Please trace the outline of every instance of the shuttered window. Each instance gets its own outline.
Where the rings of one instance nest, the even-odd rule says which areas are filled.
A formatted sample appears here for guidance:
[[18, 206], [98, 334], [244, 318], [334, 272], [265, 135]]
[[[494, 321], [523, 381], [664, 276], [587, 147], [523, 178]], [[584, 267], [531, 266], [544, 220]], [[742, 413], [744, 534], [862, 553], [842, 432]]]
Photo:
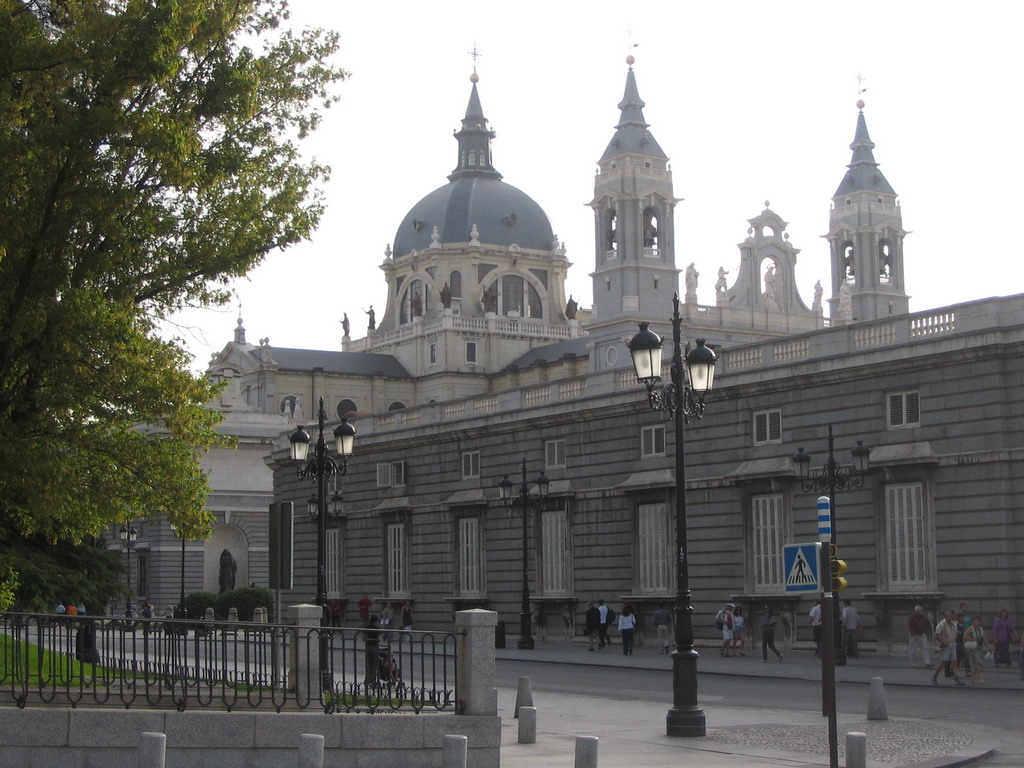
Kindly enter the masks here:
[[665, 456], [665, 431], [664, 426], [651, 426], [649, 427], [643, 427], [641, 433], [641, 455], [643, 458], [656, 456]]
[[666, 594], [669, 590], [669, 573], [667, 512], [664, 504], [645, 504], [638, 507], [638, 566], [639, 582], [638, 586], [640, 594]]
[[481, 594], [481, 577], [480, 536], [479, 519], [475, 517], [467, 517], [459, 519], [459, 593], [464, 596]]
[[888, 485], [886, 489], [885, 529], [889, 585], [891, 589], [919, 589], [927, 586], [927, 576], [925, 542], [926, 525], [922, 484], [908, 484], [904, 485]]
[[782, 438], [781, 429], [781, 410], [777, 409], [773, 409], [754, 413], [754, 445], [781, 442]]
[[328, 597], [338, 598], [341, 594], [341, 531], [337, 528], [327, 528], [325, 539], [326, 591]]
[[545, 469], [562, 468], [566, 467], [566, 442], [563, 438], [556, 440], [548, 440], [545, 444]]
[[542, 558], [542, 584], [543, 594], [547, 596], [558, 596], [568, 594], [569, 588], [569, 545], [566, 510], [543, 511], [541, 518]]
[[785, 541], [783, 514], [783, 497], [779, 494], [752, 497], [752, 527], [754, 591], [773, 592], [782, 591], [784, 582], [782, 549]]
[[402, 523], [388, 524], [386, 532], [387, 554], [387, 583], [389, 596], [403, 596], [407, 591], [406, 554], [406, 542], [405, 529]]
[[889, 393], [887, 397], [888, 403], [888, 424], [889, 428], [916, 426], [920, 425], [920, 403], [918, 391], [908, 391], [904, 392]]

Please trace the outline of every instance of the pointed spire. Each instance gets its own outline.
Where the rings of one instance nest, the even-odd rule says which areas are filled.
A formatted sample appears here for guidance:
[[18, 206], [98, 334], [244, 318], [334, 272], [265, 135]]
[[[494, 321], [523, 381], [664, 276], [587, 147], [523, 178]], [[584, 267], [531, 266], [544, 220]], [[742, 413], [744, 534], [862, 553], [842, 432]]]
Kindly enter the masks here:
[[639, 95], [634, 72], [632, 66], [635, 60], [630, 54], [626, 59], [628, 67], [624, 96], [618, 105], [620, 112], [620, 122], [615, 126], [616, 132], [601, 158], [600, 162], [625, 153], [648, 155], [668, 159], [649, 130], [649, 125], [645, 120], [642, 110], [646, 105]]
[[863, 100], [858, 100], [857, 105], [859, 111], [854, 140], [849, 147], [853, 152], [851, 163], [847, 166], [848, 170], [834, 197], [859, 191], [880, 192], [895, 196], [896, 194], [879, 169], [879, 164], [874, 160], [873, 151], [875, 145], [870, 139], [863, 111], [865, 105]]
[[458, 144], [458, 164], [449, 177], [450, 181], [463, 176], [480, 176], [501, 179], [501, 174], [496, 171], [491, 162], [490, 141], [496, 134], [487, 126], [487, 120], [483, 113], [477, 87], [479, 78], [475, 71], [470, 78], [472, 88], [461, 130], [455, 134]]

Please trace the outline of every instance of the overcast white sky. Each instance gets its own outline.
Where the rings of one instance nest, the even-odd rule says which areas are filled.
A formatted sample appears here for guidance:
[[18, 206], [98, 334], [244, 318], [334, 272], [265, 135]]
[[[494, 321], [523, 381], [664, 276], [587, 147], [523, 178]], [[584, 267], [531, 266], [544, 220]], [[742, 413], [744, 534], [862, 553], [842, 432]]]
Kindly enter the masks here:
[[[1019, 226], [1024, 162], [1021, 158], [1021, 31], [1024, 27], [1024, 3], [1010, 2], [814, 2], [644, 2], [407, 2], [344, 3], [339, 0], [292, 0], [293, 24], [328, 26], [342, 35], [337, 61], [352, 76], [338, 86], [341, 99], [305, 147], [333, 167], [324, 220], [311, 242], [269, 258], [236, 286], [250, 343], [269, 336], [272, 346], [340, 349], [342, 312], [350, 314], [354, 337], [365, 335], [363, 309], [386, 306], [382, 254], [405, 214], [420, 198], [445, 183], [457, 160], [453, 133], [466, 109], [475, 43], [482, 109], [498, 136], [491, 145], [496, 169], [543, 207], [573, 263], [566, 288], [589, 308], [594, 247], [591, 201], [596, 163], [611, 138], [624, 85], [628, 52], [636, 57], [634, 68], [651, 131], [671, 160], [676, 197], [677, 267], [694, 261], [701, 277], [697, 294], [701, 303], [714, 304], [714, 276], [721, 265], [736, 275], [739, 243], [766, 200], [785, 221], [798, 256], [797, 279], [807, 305], [818, 278], [830, 293], [826, 232], [830, 200], [850, 160], [860, 86], [876, 158], [903, 206], [906, 279], [912, 312], [989, 296], [1024, 292]], [[238, 308], [187, 312], [175, 333], [185, 338], [200, 367], [232, 338]], [[296, 322], [295, 305], [307, 308]]]

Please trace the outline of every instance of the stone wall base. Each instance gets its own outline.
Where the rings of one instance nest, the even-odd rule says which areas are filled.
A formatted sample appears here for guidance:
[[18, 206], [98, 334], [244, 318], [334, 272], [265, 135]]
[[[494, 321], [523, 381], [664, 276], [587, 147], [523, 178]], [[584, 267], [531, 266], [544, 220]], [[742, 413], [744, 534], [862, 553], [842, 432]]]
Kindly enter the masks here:
[[325, 764], [337, 768], [440, 768], [444, 735], [464, 735], [468, 738], [469, 764], [483, 768], [500, 768], [501, 721], [499, 716], [472, 716], [441, 714], [372, 714], [266, 713], [205, 711], [167, 711], [82, 708], [0, 708], [0, 765], [27, 768], [135, 768], [141, 732], [166, 733], [166, 768], [278, 768], [296, 763], [299, 735], [307, 733], [325, 736]]

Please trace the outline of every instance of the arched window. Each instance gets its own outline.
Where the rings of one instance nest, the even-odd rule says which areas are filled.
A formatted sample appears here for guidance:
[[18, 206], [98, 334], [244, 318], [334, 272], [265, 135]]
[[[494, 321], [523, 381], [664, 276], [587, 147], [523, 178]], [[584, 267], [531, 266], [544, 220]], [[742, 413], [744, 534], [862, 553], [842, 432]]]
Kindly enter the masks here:
[[461, 275], [460, 271], [451, 271], [449, 279], [449, 288], [453, 297], [459, 298], [462, 296]]
[[617, 221], [615, 208], [610, 208], [608, 214], [606, 232], [606, 250], [610, 258], [614, 258], [617, 251]]
[[414, 317], [424, 317], [429, 309], [431, 298], [425, 282], [419, 279], [414, 279], [409, 281], [408, 285], [402, 295], [400, 306], [399, 319], [400, 324], [410, 323]]
[[388, 407], [388, 412], [391, 412], [405, 409], [406, 407], [403, 402], [396, 401], [391, 403]]
[[489, 291], [497, 290], [499, 281], [501, 286], [496, 299], [496, 306], [494, 310], [499, 314], [507, 316], [514, 312], [520, 317], [527, 317], [537, 319], [543, 318], [544, 314], [542, 297], [536, 288], [520, 275], [510, 274], [503, 276], [484, 292], [485, 309]]
[[852, 242], [848, 241], [842, 245], [842, 275], [843, 279], [850, 283], [855, 283], [854, 252], [854, 247]]
[[344, 418], [354, 413], [358, 410], [356, 405], [352, 400], [344, 399], [338, 403], [336, 410], [338, 418]]
[[657, 209], [648, 206], [643, 213], [643, 248], [650, 249], [652, 253], [656, 253], [658, 248], [659, 232], [659, 221]]
[[892, 246], [889, 240], [881, 240], [879, 244], [879, 277], [880, 283], [891, 283], [893, 279], [892, 269], [893, 267], [893, 251]]

